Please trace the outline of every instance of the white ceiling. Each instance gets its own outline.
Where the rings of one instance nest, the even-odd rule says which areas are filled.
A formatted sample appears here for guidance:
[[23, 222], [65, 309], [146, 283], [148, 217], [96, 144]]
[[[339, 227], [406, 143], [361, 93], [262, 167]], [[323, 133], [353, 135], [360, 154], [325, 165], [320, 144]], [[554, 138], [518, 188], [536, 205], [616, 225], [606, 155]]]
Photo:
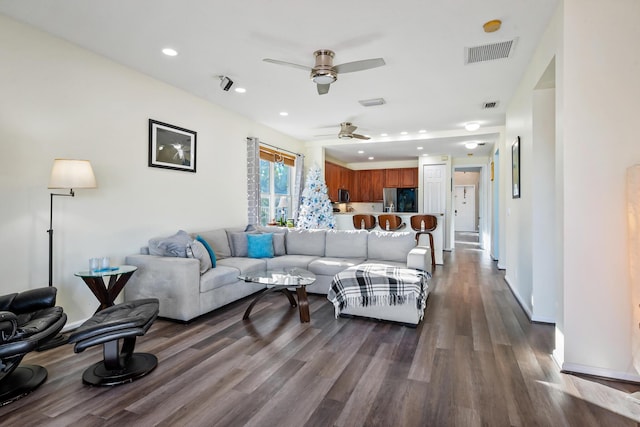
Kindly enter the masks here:
[[[559, 0], [385, 0], [353, 1], [253, 0], [231, 1], [192, 0], [112, 0], [99, 2], [83, 0], [0, 0], [0, 13], [32, 25], [301, 140], [333, 145], [327, 150], [330, 155], [346, 162], [365, 161], [355, 150], [362, 147], [378, 161], [417, 158], [417, 145], [429, 154], [468, 155], [463, 142], [474, 140], [488, 143], [474, 150], [475, 155], [486, 155], [497, 136], [496, 127], [504, 125], [506, 107]], [[387, 65], [375, 69], [340, 75], [327, 94], [320, 96], [304, 70], [262, 62], [265, 57], [310, 66], [314, 63], [313, 52], [319, 49], [335, 50], [334, 64], [383, 57]], [[517, 43], [509, 58], [464, 65], [464, 48], [516, 39]], [[372, 136], [372, 143], [337, 140], [339, 122], [350, 121], [359, 128], [356, 132]], [[494, 33], [483, 33], [482, 23], [499, 18], [503, 23], [501, 30]], [[359, 105], [358, 100], [384, 97], [386, 104], [369, 108]], [[219, 87], [219, 74], [229, 76], [235, 83], [227, 93]], [[479, 122], [482, 128], [472, 134], [462, 129], [466, 122]], [[172, 47], [180, 53], [175, 57], [167, 57], [160, 52], [165, 47]], [[499, 101], [497, 109], [483, 110], [482, 104], [489, 101]], [[242, 95], [232, 90], [237, 87], [247, 88]], [[278, 115], [282, 110], [290, 114], [285, 117]], [[335, 133], [336, 137], [317, 137]]]

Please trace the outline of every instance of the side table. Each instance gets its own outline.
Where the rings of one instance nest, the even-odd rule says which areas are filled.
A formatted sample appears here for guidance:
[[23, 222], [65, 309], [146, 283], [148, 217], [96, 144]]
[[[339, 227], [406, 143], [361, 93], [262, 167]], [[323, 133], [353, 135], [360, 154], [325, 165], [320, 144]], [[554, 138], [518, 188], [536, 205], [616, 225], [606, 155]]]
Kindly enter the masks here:
[[[91, 271], [87, 270], [74, 273], [74, 275], [83, 279], [83, 280], [96, 297], [100, 303], [96, 313], [108, 307], [113, 306], [116, 298], [120, 293], [133, 273], [137, 270], [137, 266], [122, 265], [105, 270]], [[109, 284], [105, 286], [104, 277], [109, 277]]]

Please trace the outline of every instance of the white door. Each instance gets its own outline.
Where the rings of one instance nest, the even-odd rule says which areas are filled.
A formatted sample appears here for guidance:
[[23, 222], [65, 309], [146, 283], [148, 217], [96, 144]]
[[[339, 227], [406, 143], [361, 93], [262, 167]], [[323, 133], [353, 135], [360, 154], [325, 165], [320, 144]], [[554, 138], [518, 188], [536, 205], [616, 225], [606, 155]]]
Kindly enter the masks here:
[[443, 264], [443, 251], [445, 242], [446, 224], [445, 220], [446, 206], [446, 195], [448, 182], [447, 179], [447, 166], [443, 164], [439, 165], [423, 165], [423, 213], [436, 216], [438, 225], [436, 231], [434, 231], [434, 244], [436, 263]]
[[426, 214], [443, 214], [443, 221], [446, 208], [446, 165], [424, 165], [423, 168], [424, 185], [423, 204], [423, 212]]
[[471, 185], [456, 185], [454, 188], [454, 223], [455, 231], [464, 231], [473, 232], [477, 231], [475, 221], [476, 216], [475, 201], [475, 186]]

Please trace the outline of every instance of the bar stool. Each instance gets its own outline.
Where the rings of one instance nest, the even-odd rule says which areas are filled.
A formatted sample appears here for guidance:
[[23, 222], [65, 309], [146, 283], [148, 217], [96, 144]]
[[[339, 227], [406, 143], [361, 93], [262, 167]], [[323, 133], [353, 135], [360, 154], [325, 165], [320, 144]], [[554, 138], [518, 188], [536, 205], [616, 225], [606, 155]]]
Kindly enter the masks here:
[[356, 229], [365, 229], [369, 231], [376, 227], [376, 220], [375, 216], [371, 215], [358, 214], [353, 216], [353, 224]]
[[431, 253], [432, 269], [435, 269], [435, 257], [434, 242], [432, 232], [436, 229], [437, 225], [437, 217], [432, 215], [413, 215], [410, 219], [411, 226], [414, 231], [416, 231], [416, 244], [418, 244], [420, 235], [425, 234], [429, 235], [429, 241]]
[[390, 215], [385, 214], [385, 215], [378, 215], [378, 221], [382, 229], [388, 231], [395, 231], [400, 230], [406, 227], [406, 224], [403, 222], [401, 217], [397, 215]]

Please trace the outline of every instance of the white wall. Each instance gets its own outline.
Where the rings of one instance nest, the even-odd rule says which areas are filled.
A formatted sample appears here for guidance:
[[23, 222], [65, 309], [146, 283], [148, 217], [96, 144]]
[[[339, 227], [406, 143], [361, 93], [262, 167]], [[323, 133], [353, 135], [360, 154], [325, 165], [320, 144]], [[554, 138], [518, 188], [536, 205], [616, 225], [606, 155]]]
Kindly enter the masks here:
[[[0, 191], [2, 202], [0, 218], [2, 294], [47, 285], [49, 193], [47, 186], [53, 159], [57, 157], [90, 159], [99, 185], [95, 190], [76, 190], [76, 197], [57, 197], [54, 201], [55, 258], [54, 265], [54, 285], [59, 288], [58, 301], [68, 314], [70, 324], [90, 316], [97, 307], [96, 299], [74, 272], [88, 267], [88, 258], [96, 256], [110, 256], [113, 264], [121, 263], [126, 255], [137, 252], [152, 236], [175, 233], [180, 227], [189, 231], [247, 224], [246, 174], [246, 137], [251, 136], [299, 153], [303, 146], [294, 140], [191, 95], [70, 44], [0, 16], [0, 51], [2, 55], [0, 74], [0, 140], [3, 154], [0, 158]], [[197, 174], [148, 167], [148, 122], [150, 118], [197, 131]]]
[[[628, 271], [625, 213], [625, 170], [640, 159], [640, 146], [637, 142], [636, 115], [640, 108], [640, 52], [630, 47], [640, 38], [640, 3], [633, 0], [606, 2], [591, 0], [564, 0], [551, 22], [507, 110], [506, 149], [517, 134], [522, 137], [522, 199], [507, 199], [507, 276], [509, 283], [525, 305], [533, 295], [531, 263], [533, 216], [537, 214], [532, 189], [536, 184], [531, 157], [533, 152], [532, 109], [535, 86], [554, 56], [556, 61], [555, 213], [557, 265], [559, 281], [555, 356], [565, 370], [639, 381], [640, 377], [632, 368], [630, 342], [632, 322]], [[511, 157], [500, 155], [502, 171], [509, 171]], [[603, 27], [607, 31], [594, 31]]]
[[[565, 364], [578, 369], [583, 366], [599, 368], [623, 373], [631, 371], [631, 351], [630, 340], [632, 323], [629, 280], [627, 262], [625, 177], [626, 169], [640, 160], [640, 146], [637, 135], [637, 115], [640, 110], [640, 51], [631, 47], [640, 39], [640, 2], [633, 0], [617, 0], [613, 2], [566, 0], [564, 12], [564, 74], [562, 78], [564, 102], [564, 210]], [[585, 244], [586, 237], [596, 229], [602, 230], [593, 244]], [[607, 31], [594, 31], [595, 26]]]

